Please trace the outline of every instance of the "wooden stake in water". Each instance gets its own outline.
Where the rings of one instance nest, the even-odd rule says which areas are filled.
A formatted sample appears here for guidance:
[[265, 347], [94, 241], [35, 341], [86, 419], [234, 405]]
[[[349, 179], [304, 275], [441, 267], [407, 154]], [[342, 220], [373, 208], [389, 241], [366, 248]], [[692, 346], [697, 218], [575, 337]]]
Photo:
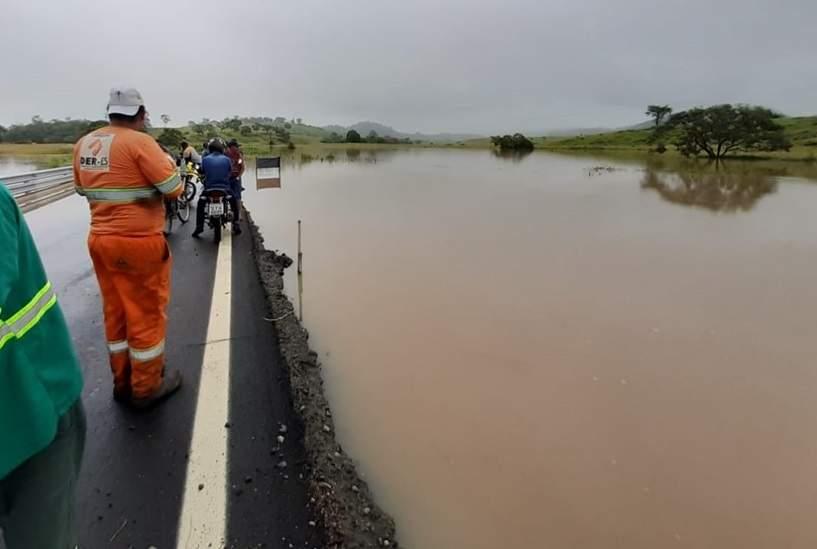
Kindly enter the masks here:
[[303, 273], [297, 275], [298, 283], [298, 305], [299, 319], [302, 323], [304, 318], [303, 311]]
[[299, 320], [303, 323], [303, 278], [302, 261], [303, 257], [302, 248], [302, 241], [301, 220], [298, 220], [298, 237], [297, 274], [298, 284]]
[[302, 249], [302, 243], [301, 220], [298, 220], [298, 235], [297, 266], [297, 270], [298, 274], [302, 274], [302, 256], [303, 258]]

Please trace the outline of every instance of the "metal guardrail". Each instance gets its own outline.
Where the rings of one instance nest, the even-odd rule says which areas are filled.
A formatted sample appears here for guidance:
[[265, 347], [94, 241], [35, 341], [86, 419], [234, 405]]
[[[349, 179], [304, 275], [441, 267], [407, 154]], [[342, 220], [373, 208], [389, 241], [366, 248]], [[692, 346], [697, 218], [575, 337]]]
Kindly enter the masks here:
[[72, 166], [57, 168], [17, 174], [9, 176], [0, 176], [0, 180], [9, 190], [24, 212], [32, 210], [69, 195], [73, 193], [74, 188]]

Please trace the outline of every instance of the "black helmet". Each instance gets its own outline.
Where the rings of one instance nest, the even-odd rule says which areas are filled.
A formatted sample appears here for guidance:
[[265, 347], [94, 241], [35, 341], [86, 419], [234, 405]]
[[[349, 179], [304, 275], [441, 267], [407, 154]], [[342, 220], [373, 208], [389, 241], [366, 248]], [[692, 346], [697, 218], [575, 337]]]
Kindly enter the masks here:
[[227, 142], [227, 146], [230, 147], [240, 147], [240, 144], [234, 137]]
[[224, 142], [219, 138], [216, 137], [211, 139], [208, 143], [208, 149], [211, 153], [218, 152], [223, 154], [225, 149]]

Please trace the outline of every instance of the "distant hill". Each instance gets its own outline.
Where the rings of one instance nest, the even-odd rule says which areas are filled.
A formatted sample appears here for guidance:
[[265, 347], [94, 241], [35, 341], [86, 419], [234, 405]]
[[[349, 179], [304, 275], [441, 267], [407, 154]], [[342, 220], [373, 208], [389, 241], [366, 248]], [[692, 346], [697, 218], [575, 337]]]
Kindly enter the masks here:
[[631, 126], [614, 128], [606, 127], [574, 128], [552, 130], [537, 132], [531, 132], [532, 135], [547, 137], [557, 137], [566, 138], [584, 135], [585, 136], [596, 135], [620, 131], [650, 129], [655, 123], [651, 119]]
[[409, 138], [415, 141], [422, 141], [440, 143], [446, 143], [462, 141], [482, 137], [477, 134], [444, 133], [430, 134], [426, 134], [418, 132], [410, 133], [400, 131], [380, 123], [368, 121], [362, 121], [348, 127], [333, 125], [322, 127], [329, 133], [334, 132], [344, 136], [350, 130], [356, 130], [361, 136], [365, 137], [373, 131], [379, 135], [384, 137]]
[[532, 135], [539, 135], [547, 137], [571, 137], [581, 135], [594, 135], [614, 131], [610, 128], [600, 127], [594, 128], [569, 128], [553, 130], [544, 130], [536, 132], [531, 132]]

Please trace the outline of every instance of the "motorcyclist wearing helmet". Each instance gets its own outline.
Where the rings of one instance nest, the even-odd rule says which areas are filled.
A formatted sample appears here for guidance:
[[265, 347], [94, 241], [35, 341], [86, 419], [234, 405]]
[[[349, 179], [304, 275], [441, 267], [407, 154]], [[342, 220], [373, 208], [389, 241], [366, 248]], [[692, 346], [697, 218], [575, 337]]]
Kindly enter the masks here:
[[[208, 200], [208, 192], [217, 190], [223, 192], [228, 196], [233, 213], [237, 212], [237, 201], [231, 192], [230, 176], [232, 169], [231, 161], [224, 153], [225, 149], [223, 141], [217, 138], [212, 138], [208, 144], [209, 154], [202, 159], [202, 171], [204, 175], [204, 189], [197, 205], [196, 227], [192, 236], [198, 238], [203, 231], [206, 205]], [[236, 226], [233, 230], [234, 234], [240, 234], [240, 229]]]

